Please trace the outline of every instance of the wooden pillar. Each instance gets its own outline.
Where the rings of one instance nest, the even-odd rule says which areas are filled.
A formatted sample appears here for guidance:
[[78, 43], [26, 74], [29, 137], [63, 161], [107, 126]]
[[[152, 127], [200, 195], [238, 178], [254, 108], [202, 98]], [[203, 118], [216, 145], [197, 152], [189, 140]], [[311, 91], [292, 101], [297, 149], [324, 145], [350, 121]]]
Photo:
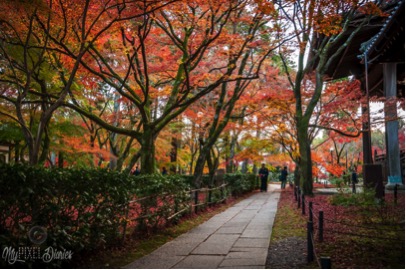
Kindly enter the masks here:
[[[369, 117], [366, 118], [369, 120], [362, 122], [363, 128], [362, 136], [363, 150], [363, 163], [366, 164], [372, 164], [373, 162], [372, 158], [371, 135], [370, 128]], [[369, 106], [363, 106], [362, 109], [362, 114], [364, 115], [368, 114]]]
[[397, 183], [400, 188], [404, 188], [401, 179], [400, 154], [399, 146], [398, 133], [398, 122], [397, 118], [396, 97], [397, 92], [396, 85], [397, 75], [396, 67], [396, 63], [383, 63], [383, 80], [385, 95], [386, 96], [385, 109], [386, 128], [387, 144], [386, 149], [388, 164], [388, 182], [386, 186], [387, 189], [394, 189]]

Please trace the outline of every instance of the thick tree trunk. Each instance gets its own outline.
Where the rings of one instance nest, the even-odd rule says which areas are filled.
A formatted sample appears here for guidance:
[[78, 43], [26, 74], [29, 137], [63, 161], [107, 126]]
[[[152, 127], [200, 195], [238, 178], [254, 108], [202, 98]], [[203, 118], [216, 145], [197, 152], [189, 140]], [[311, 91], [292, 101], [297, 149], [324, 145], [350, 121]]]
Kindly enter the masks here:
[[[117, 170], [121, 171], [123, 167], [124, 163], [124, 162], [128, 156], [129, 156], [131, 147], [134, 140], [134, 138], [130, 138], [128, 142], [126, 142], [126, 146], [123, 152], [119, 156], [117, 160]], [[133, 166], [129, 167], [132, 168], [132, 167]]]
[[109, 148], [110, 154], [109, 169], [112, 170], [116, 170], [117, 168], [117, 134], [115, 133], [111, 133], [109, 141]]
[[207, 164], [209, 168], [209, 182], [210, 186], [212, 186], [214, 182], [214, 177], [219, 164], [219, 157], [217, 157], [212, 149], [208, 154], [207, 157]]
[[38, 153], [35, 148], [34, 145], [33, 140], [31, 139], [26, 139], [28, 148], [28, 159], [29, 157], [28, 163], [31, 165], [36, 165], [38, 162]]
[[16, 164], [19, 163], [20, 151], [20, 141], [16, 141], [15, 144], [15, 150], [14, 148], [15, 152], [14, 150], [15, 155], [14, 157], [14, 161]]
[[306, 120], [302, 118], [302, 119], [298, 120], [298, 138], [300, 157], [300, 185], [305, 195], [312, 195], [313, 185], [312, 172], [312, 168], [311, 151], [310, 144], [308, 136], [308, 125]]
[[141, 148], [140, 152], [141, 158], [141, 173], [144, 174], [152, 174], [156, 172], [155, 163], [155, 135], [152, 129], [144, 127], [144, 131], [142, 135], [141, 142]]
[[126, 172], [131, 173], [131, 171], [136, 163], [137, 163], [140, 158], [141, 155], [139, 150], [137, 153], [133, 155], [128, 165], [125, 170]]
[[49, 151], [50, 143], [50, 139], [48, 135], [48, 128], [45, 128], [44, 132], [45, 136], [44, 135], [43, 143], [42, 152], [39, 158], [39, 163], [42, 164], [44, 163], [47, 158]]
[[201, 184], [202, 177], [205, 164], [208, 150], [204, 146], [201, 150], [197, 159], [195, 168], [193, 176], [194, 176], [194, 183], [196, 188], [200, 188]]

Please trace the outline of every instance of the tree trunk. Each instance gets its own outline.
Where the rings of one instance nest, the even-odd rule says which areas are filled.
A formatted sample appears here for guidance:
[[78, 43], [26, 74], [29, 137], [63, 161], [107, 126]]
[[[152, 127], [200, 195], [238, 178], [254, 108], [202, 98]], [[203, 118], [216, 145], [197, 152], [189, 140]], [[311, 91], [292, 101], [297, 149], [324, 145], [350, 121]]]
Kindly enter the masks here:
[[20, 141], [16, 141], [15, 144], [15, 153], [14, 160], [15, 164], [19, 163], [20, 151]]
[[235, 154], [235, 150], [238, 137], [237, 139], [237, 136], [239, 135], [233, 135], [231, 136], [230, 149], [230, 163], [229, 165], [230, 169], [230, 173], [234, 173], [236, 172], [236, 168], [234, 160]]
[[254, 162], [253, 169], [252, 173], [256, 175], [257, 175], [258, 171], [258, 169], [255, 163]]
[[171, 142], [171, 146], [172, 146], [170, 154], [170, 160], [171, 164], [170, 171], [172, 174], [176, 174], [177, 172], [177, 162], [178, 144], [178, 139], [174, 136], [173, 135]]
[[59, 168], [63, 168], [64, 159], [63, 156], [63, 152], [61, 151], [59, 151], [58, 156], [58, 166]]
[[[130, 151], [132, 144], [134, 140], [134, 138], [128, 138], [130, 139], [126, 142], [123, 143], [126, 143], [126, 146], [124, 150], [119, 156], [117, 160], [117, 170], [121, 171], [123, 167], [125, 159], [129, 156]], [[132, 169], [132, 166], [131, 167]]]
[[247, 173], [248, 171], [248, 159], [244, 159], [243, 164], [242, 162], [242, 167], [241, 169], [242, 173]]
[[303, 191], [305, 195], [312, 195], [313, 186], [312, 171], [311, 149], [309, 140], [308, 135], [308, 125], [306, 119], [302, 119], [298, 120], [298, 138], [300, 157], [300, 184]]
[[208, 151], [207, 147], [203, 147], [201, 150], [197, 159], [195, 168], [193, 176], [194, 176], [194, 180], [195, 188], [200, 188], [201, 184], [201, 181], [205, 164], [206, 160], [207, 153]]
[[125, 170], [127, 173], [131, 173], [131, 171], [134, 166], [138, 161], [141, 155], [139, 150], [137, 153], [133, 155], [128, 165]]
[[[117, 160], [118, 156], [117, 141], [117, 134], [111, 131], [110, 136], [110, 159], [109, 168], [114, 171], [117, 167]], [[114, 96], [114, 108], [113, 106], [114, 121], [113, 125], [117, 127], [118, 126], [120, 109], [120, 103], [118, 102], [119, 96], [117, 93]]]
[[117, 166], [117, 134], [115, 133], [111, 133], [109, 141], [110, 156], [109, 167], [110, 170], [116, 170]]
[[300, 186], [300, 164], [298, 163], [296, 163], [296, 166], [294, 172], [294, 185], [296, 186]]
[[33, 141], [33, 139], [29, 138], [31, 139], [26, 139], [28, 148], [28, 156], [29, 160], [28, 161], [30, 165], [36, 165], [38, 162], [38, 153], [35, 149]]
[[214, 177], [219, 164], [219, 157], [216, 156], [213, 149], [210, 150], [207, 156], [207, 164], [209, 168], [209, 185], [212, 186], [214, 182]]
[[156, 172], [155, 167], [155, 137], [156, 137], [152, 129], [145, 126], [144, 127], [144, 132], [143, 132], [140, 144], [141, 144], [141, 148], [140, 152], [141, 158], [141, 173], [144, 174], [152, 174]]
[[47, 158], [49, 151], [50, 143], [50, 139], [48, 133], [48, 129], [47, 126], [44, 130], [44, 135], [43, 143], [42, 152], [39, 158], [39, 163], [42, 164], [44, 163]]

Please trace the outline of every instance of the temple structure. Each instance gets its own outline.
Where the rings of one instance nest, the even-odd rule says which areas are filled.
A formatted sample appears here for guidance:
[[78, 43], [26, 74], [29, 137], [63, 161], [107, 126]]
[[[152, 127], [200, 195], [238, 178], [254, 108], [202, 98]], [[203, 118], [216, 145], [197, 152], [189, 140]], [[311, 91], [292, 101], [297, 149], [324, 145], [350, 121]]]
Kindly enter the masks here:
[[[387, 183], [385, 188], [392, 189], [396, 185], [404, 189], [404, 156], [401, 164], [401, 154], [399, 149], [398, 132], [398, 121], [396, 105], [396, 98], [404, 98], [405, 92], [405, 0], [397, 1], [391, 1], [381, 1], [380, 9], [388, 16], [377, 16], [370, 18], [369, 23], [363, 26], [343, 52], [329, 68], [325, 74], [332, 79], [336, 79], [353, 76], [361, 81], [362, 87], [368, 98], [373, 96], [378, 97], [385, 97], [386, 149], [386, 156], [384, 164], [385, 171], [381, 169], [383, 164], [374, 162], [372, 155], [369, 107], [369, 102], [361, 109], [368, 115], [363, 123], [363, 166], [364, 183], [372, 187], [382, 180]], [[349, 29], [344, 33], [347, 37], [358, 27], [365, 17], [360, 14], [353, 22]], [[335, 52], [337, 48], [332, 48], [331, 52]], [[318, 44], [313, 44], [316, 49]], [[322, 43], [322, 37], [318, 42]]]
[[385, 108], [386, 156], [384, 167], [386, 168], [387, 181], [386, 188], [391, 190], [397, 185], [404, 189], [404, 173], [402, 178], [402, 167], [400, 153], [398, 137], [398, 122], [396, 101], [397, 97], [404, 97], [405, 85], [405, 28], [405, 0], [400, 1], [394, 1], [393, 7], [389, 10], [389, 14], [378, 33], [376, 34], [362, 46], [361, 63], [365, 65], [366, 69], [364, 76], [367, 92], [386, 97]]

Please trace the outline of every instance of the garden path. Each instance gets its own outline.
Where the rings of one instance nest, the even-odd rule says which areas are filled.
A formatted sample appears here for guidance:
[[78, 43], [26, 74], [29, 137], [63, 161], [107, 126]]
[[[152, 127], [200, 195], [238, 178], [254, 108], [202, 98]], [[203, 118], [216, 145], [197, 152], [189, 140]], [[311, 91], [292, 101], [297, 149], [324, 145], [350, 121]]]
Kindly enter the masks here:
[[275, 191], [279, 186], [270, 184], [267, 192], [257, 193], [232, 206], [223, 212], [211, 218], [211, 219], [190, 231], [167, 243], [150, 254], [139, 259], [125, 266], [125, 268], [160, 269], [180, 268], [185, 269], [250, 268], [265, 268], [272, 228], [278, 204], [280, 193]]

